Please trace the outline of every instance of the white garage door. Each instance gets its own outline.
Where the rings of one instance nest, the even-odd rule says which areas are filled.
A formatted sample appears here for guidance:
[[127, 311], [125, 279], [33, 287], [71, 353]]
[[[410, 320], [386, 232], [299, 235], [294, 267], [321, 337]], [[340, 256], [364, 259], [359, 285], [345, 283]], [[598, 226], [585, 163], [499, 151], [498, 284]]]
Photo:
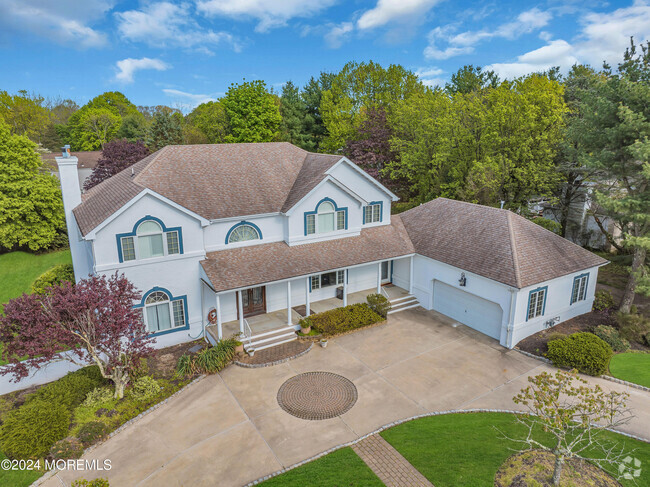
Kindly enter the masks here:
[[489, 336], [498, 340], [500, 339], [502, 315], [502, 309], [498, 304], [484, 299], [459, 289], [438, 281], [434, 281], [433, 294], [433, 309]]

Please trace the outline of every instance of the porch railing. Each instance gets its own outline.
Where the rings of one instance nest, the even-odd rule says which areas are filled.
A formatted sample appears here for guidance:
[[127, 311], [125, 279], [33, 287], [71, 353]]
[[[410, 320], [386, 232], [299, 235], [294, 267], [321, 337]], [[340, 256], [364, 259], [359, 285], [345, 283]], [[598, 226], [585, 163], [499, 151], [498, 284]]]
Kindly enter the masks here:
[[252, 340], [252, 330], [246, 318], [244, 318], [243, 321], [245, 326], [244, 331], [245, 337], [248, 343], [249, 347], [250, 347]]
[[386, 288], [382, 287], [380, 289], [382, 294], [390, 301], [390, 297], [388, 293], [385, 289]]

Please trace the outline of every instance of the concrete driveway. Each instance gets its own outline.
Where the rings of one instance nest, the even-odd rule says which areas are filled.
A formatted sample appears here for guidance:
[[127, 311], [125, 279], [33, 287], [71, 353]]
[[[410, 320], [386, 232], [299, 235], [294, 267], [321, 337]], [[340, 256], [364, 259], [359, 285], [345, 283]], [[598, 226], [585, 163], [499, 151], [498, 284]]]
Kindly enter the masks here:
[[[207, 377], [93, 450], [83, 458], [112, 461], [112, 470], [102, 472], [62, 472], [46, 482], [47, 486], [69, 485], [75, 478], [107, 477], [114, 486], [238, 486], [294, 464], [333, 447], [355, 439], [393, 421], [428, 412], [452, 409], [490, 408], [516, 409], [511, 397], [527, 384], [527, 377], [551, 369], [538, 361], [502, 347], [494, 340], [464, 326], [453, 327], [450, 319], [434, 312], [417, 308], [391, 315], [387, 324], [331, 340], [326, 350], [316, 346], [305, 356], [277, 366], [253, 369], [231, 366], [218, 375]], [[340, 417], [322, 421], [301, 420], [286, 413], [278, 406], [276, 395], [282, 383], [297, 374], [309, 371], [331, 371], [352, 380], [358, 389], [358, 401], [352, 409]], [[650, 394], [636, 389], [629, 389], [635, 418], [624, 430], [650, 439]], [[598, 379], [590, 379], [606, 388], [624, 390], [624, 386]]]

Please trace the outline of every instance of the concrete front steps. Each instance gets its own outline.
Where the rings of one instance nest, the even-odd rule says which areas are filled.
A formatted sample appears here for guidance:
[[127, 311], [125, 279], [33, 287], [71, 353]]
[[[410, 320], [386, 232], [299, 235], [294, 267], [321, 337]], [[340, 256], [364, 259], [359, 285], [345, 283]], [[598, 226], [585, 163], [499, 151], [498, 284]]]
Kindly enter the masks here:
[[250, 345], [245, 337], [243, 340], [245, 352], [247, 352], [251, 349], [258, 351], [262, 350], [286, 343], [297, 339], [297, 335], [294, 328], [289, 326], [285, 326], [277, 329], [262, 333], [252, 335]]
[[421, 305], [415, 296], [409, 294], [398, 298], [388, 299], [391, 304], [391, 309], [388, 313], [388, 315], [402, 311], [419, 306]]

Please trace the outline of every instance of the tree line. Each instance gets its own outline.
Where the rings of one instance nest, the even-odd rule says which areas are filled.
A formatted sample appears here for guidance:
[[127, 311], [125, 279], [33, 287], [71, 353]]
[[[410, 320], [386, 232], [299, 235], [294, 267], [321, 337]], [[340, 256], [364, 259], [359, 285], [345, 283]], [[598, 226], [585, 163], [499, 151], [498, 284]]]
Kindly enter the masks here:
[[605, 234], [619, 250], [634, 253], [632, 288], [650, 289], [646, 282], [645, 253], [650, 246], [650, 194], [648, 161], [650, 129], [649, 44], [636, 46], [632, 40], [617, 68], [576, 65], [565, 76], [556, 68], [510, 80], [499, 78], [495, 72], [469, 65], [459, 69], [445, 86], [427, 87], [413, 72], [400, 65], [382, 66], [373, 62], [349, 62], [338, 72], [322, 72], [300, 87], [288, 80], [277, 93], [260, 80], [233, 83], [222, 98], [201, 104], [187, 114], [166, 106], [138, 107], [119, 92], [106, 92], [80, 107], [72, 100], [50, 100], [21, 91], [13, 95], [0, 91], [0, 116], [11, 135], [26, 137], [48, 149], [56, 150], [67, 142], [75, 150], [104, 150], [104, 156], [87, 189], [148, 154], [170, 144], [190, 144], [288, 141], [307, 150], [345, 155], [400, 196], [399, 210], [442, 196], [510, 209], [527, 214], [531, 201], [542, 199], [553, 202], [558, 211], [559, 229], [536, 218], [565, 237], [569, 227], [569, 207], [588, 189], [594, 191], [597, 208], [616, 222], [623, 233], [622, 241]]

